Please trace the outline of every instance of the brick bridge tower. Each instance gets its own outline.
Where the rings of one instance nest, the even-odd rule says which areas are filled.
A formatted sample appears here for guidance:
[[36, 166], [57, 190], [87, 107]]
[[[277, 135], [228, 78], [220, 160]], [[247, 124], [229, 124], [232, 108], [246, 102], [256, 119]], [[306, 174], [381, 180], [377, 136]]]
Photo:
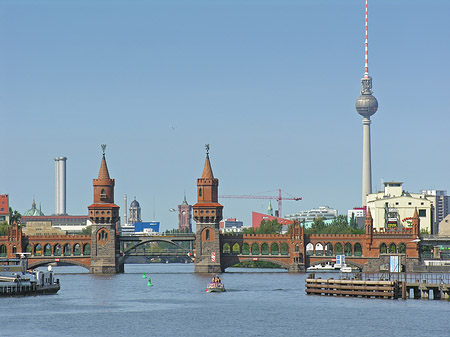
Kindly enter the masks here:
[[214, 178], [209, 158], [209, 145], [206, 145], [206, 158], [203, 173], [201, 178], [197, 180], [197, 189], [198, 201], [193, 207], [194, 219], [196, 222], [196, 244], [195, 267], [194, 272], [201, 273], [217, 273], [222, 271], [221, 264], [220, 235], [219, 237], [219, 223], [222, 218], [222, 212], [223, 206], [218, 203], [218, 188], [219, 182], [217, 178]]
[[89, 217], [92, 222], [91, 247], [91, 261], [90, 272], [96, 274], [110, 274], [123, 272], [123, 265], [119, 266], [118, 260], [119, 256], [119, 246], [116, 228], [116, 224], [119, 219], [119, 206], [114, 204], [114, 190], [115, 180], [110, 178], [105, 157], [105, 151], [106, 145], [102, 144], [103, 154], [99, 174], [97, 179], [93, 179], [94, 197], [94, 203], [88, 207], [89, 213]]

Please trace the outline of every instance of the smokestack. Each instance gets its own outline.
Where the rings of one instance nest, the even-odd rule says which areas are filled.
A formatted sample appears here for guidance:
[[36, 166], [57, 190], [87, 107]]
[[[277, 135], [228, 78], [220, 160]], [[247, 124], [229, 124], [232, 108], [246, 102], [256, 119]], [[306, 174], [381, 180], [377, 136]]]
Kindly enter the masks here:
[[124, 194], [124, 225], [127, 225], [127, 196], [128, 195]]
[[53, 160], [55, 160], [55, 215], [66, 215], [66, 163], [67, 157], [57, 157]]

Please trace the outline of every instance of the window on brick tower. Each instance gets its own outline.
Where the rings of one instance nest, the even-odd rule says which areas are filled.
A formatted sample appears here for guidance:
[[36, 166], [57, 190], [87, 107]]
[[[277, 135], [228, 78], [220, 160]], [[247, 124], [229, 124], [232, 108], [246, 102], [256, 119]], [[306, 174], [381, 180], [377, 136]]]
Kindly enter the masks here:
[[102, 189], [101, 191], [100, 198], [102, 199], [106, 199], [107, 195], [106, 197], [106, 193], [105, 189]]
[[199, 197], [202, 197], [202, 190], [200, 187], [199, 192]]

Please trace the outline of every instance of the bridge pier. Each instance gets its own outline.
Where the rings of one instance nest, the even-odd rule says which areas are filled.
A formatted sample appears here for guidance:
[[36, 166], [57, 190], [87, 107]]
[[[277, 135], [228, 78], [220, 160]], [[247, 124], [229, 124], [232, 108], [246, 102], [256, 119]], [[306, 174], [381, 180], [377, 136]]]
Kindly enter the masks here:
[[288, 272], [291, 273], [305, 272], [306, 270], [306, 268], [304, 264], [303, 264], [293, 263], [295, 264], [291, 264], [288, 269]]

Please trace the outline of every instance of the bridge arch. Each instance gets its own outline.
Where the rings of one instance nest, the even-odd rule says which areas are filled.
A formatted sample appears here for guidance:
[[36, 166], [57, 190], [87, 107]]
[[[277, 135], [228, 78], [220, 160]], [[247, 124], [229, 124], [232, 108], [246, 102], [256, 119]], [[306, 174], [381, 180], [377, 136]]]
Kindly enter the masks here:
[[[176, 242], [170, 239], [165, 238], [161, 237], [162, 238], [156, 237], [149, 237], [147, 240], [147, 238], [141, 241], [124, 251], [124, 255], [126, 255], [133, 250], [142, 245], [152, 242], [165, 242], [175, 246], [180, 249], [188, 251], [183, 247]], [[89, 247], [89, 252], [90, 250], [90, 245]]]
[[[28, 268], [31, 269], [47, 265], [51, 263], [53, 263], [56, 261], [53, 259], [40, 259], [36, 261], [30, 260], [28, 260]], [[89, 270], [90, 269], [90, 265], [84, 263], [76, 260], [70, 259], [59, 259], [61, 260], [57, 262], [59, 262], [67, 264], [79, 266]]]

